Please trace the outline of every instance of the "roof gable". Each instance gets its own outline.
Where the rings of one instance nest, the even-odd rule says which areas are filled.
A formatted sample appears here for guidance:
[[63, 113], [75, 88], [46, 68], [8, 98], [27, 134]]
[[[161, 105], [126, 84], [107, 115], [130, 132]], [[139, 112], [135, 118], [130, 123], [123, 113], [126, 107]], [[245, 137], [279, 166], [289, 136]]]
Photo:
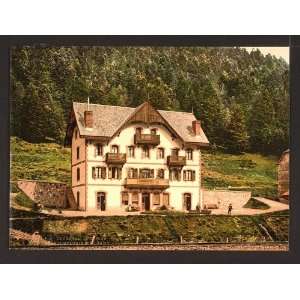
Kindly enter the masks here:
[[94, 124], [93, 128], [85, 128], [84, 123], [84, 111], [88, 110], [88, 106], [87, 103], [80, 103], [74, 102], [72, 111], [70, 117], [66, 135], [65, 144], [70, 145], [70, 137], [76, 124], [81, 136], [85, 136], [91, 138], [102, 138], [107, 140], [107, 141], [114, 137], [123, 128], [129, 124], [139, 123], [141, 122], [149, 125], [152, 124], [160, 124], [166, 127], [172, 134], [180, 139], [185, 143], [193, 143], [201, 146], [208, 145], [209, 142], [203, 130], [201, 129], [200, 135], [195, 135], [192, 129], [192, 122], [196, 120], [195, 116], [191, 113], [172, 111], [156, 110], [148, 101], [135, 108], [95, 104], [90, 104], [89, 110], [93, 111], [93, 116]]

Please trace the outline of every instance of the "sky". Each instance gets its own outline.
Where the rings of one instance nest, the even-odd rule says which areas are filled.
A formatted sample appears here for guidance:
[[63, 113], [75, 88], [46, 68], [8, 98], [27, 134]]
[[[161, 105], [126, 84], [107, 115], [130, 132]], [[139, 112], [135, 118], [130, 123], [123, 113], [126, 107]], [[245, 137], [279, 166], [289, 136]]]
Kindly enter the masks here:
[[254, 49], [259, 49], [264, 55], [268, 54], [268, 53], [277, 57], [278, 58], [283, 57], [288, 64], [289, 62], [289, 47], [242, 47], [244, 48], [249, 52], [251, 52], [253, 48]]

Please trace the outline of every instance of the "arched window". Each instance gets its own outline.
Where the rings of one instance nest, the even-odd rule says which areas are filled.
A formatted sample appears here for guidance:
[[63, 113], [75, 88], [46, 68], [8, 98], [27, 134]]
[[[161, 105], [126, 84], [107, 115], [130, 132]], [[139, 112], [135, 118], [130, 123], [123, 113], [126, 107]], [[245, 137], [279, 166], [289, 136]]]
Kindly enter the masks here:
[[192, 198], [191, 194], [189, 193], [184, 193], [183, 198], [184, 198], [183, 201], [183, 209], [189, 211], [191, 210]]

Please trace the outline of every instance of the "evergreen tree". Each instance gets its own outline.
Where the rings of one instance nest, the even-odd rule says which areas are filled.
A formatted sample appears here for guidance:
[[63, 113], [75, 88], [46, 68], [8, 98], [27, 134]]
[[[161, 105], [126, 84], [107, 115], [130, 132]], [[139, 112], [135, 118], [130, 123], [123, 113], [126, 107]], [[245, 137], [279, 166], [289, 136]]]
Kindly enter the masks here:
[[225, 145], [228, 151], [232, 153], [238, 154], [243, 152], [247, 150], [248, 147], [249, 137], [247, 133], [246, 123], [243, 111], [239, 105], [238, 104], [234, 104], [231, 108], [231, 112], [230, 121], [226, 129], [225, 139]]

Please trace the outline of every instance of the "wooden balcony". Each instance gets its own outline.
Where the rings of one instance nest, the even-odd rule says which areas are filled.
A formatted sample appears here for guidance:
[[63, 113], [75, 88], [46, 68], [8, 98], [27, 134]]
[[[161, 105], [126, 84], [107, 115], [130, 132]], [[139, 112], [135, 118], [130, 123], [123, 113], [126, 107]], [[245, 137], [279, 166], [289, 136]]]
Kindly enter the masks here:
[[160, 144], [160, 136], [155, 134], [135, 134], [134, 139], [135, 144], [138, 145], [149, 145], [156, 146]]
[[122, 153], [106, 153], [106, 163], [109, 164], [115, 164], [122, 165], [126, 163], [126, 154]]
[[182, 167], [186, 165], [186, 157], [184, 156], [179, 156], [171, 155], [167, 157], [167, 165], [170, 167]]
[[165, 189], [169, 187], [169, 180], [167, 179], [146, 178], [138, 178], [136, 179], [126, 178], [125, 182], [125, 186], [128, 188], [150, 188]]

